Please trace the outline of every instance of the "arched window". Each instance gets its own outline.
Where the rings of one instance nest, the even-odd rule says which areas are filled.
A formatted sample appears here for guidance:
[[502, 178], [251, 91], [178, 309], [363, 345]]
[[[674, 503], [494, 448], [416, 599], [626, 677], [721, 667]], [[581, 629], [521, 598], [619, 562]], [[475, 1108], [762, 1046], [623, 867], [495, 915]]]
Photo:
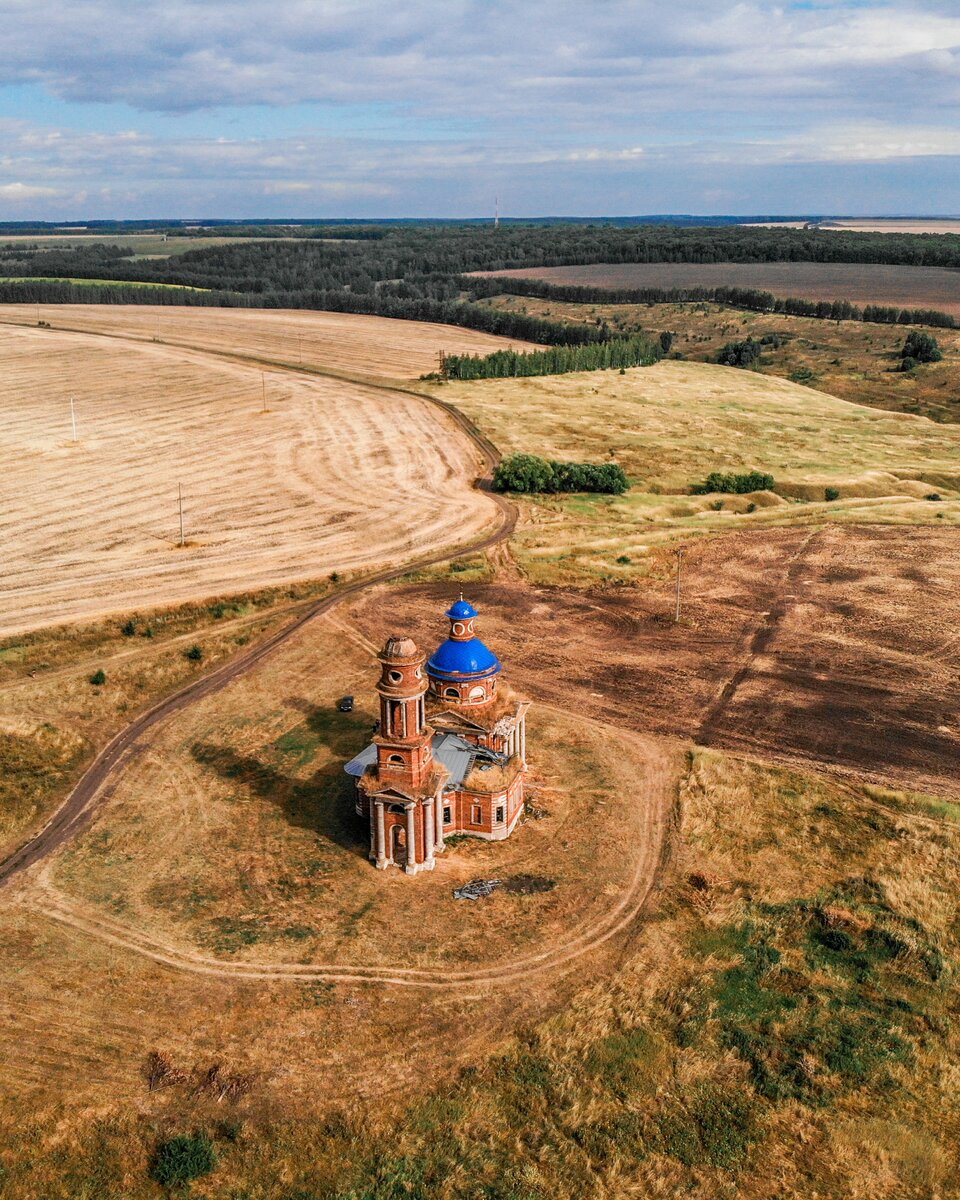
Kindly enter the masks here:
[[485, 690], [483, 686], [476, 686], [469, 692], [469, 699], [472, 701], [479, 701], [484, 699], [486, 694]]
[[459, 698], [459, 690], [454, 687], [447, 687], [445, 690], [444, 695], [448, 697], [455, 698]]
[[388, 679], [393, 683], [397, 684], [402, 682], [403, 676], [401, 672], [393, 670], [388, 672]]
[[388, 762], [390, 763], [403, 764], [404, 760], [402, 755], [396, 753], [388, 755]]
[[456, 635], [463, 635], [465, 628], [463, 622], [454, 622], [452, 628], [452, 632]]

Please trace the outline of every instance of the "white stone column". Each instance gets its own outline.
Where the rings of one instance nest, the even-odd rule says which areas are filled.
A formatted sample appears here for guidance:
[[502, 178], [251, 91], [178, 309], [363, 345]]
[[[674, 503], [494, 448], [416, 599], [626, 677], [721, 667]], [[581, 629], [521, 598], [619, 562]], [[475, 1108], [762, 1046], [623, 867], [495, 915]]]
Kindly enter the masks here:
[[426, 865], [432, 866], [434, 861], [435, 801], [432, 797], [424, 801], [424, 861]]
[[442, 792], [439, 792], [435, 798], [435, 807], [436, 829], [435, 845], [437, 850], [442, 850], [445, 848], [444, 835], [443, 798]]
[[406, 810], [407, 850], [407, 859], [406, 870], [412, 873], [412, 868], [415, 868], [417, 862], [415, 830], [415, 805], [411, 804]]
[[375, 802], [376, 814], [376, 851], [377, 859], [376, 864], [378, 868], [383, 869], [388, 865], [386, 853], [385, 842], [384, 806], [382, 801], [378, 800]]
[[375, 807], [373, 801], [368, 801], [368, 818], [370, 834], [370, 849], [369, 856], [371, 860], [375, 860], [377, 856], [377, 843], [376, 832]]

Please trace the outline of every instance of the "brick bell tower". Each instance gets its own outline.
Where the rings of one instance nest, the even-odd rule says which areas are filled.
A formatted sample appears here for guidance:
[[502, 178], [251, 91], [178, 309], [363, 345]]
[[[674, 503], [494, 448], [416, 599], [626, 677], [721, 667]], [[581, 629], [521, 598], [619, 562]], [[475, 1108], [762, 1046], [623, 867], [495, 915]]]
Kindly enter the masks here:
[[376, 689], [380, 697], [380, 729], [374, 741], [377, 751], [377, 767], [381, 786], [394, 786], [406, 792], [418, 793], [430, 777], [433, 768], [432, 731], [426, 724], [424, 698], [428, 685], [423, 669], [425, 657], [410, 637], [390, 637], [378, 656], [381, 666], [381, 676]]

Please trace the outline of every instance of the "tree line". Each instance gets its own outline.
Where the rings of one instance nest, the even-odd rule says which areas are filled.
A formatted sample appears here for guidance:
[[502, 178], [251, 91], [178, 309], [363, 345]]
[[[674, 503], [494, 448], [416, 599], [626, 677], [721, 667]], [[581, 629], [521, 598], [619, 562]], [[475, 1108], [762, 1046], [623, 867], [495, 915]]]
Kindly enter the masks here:
[[507, 349], [484, 355], [445, 355], [441, 376], [450, 379], [471, 380], [491, 378], [525, 377], [651, 365], [664, 355], [661, 341], [652, 341], [642, 333], [626, 338], [613, 338], [588, 344], [556, 346], [549, 349], [523, 352]]

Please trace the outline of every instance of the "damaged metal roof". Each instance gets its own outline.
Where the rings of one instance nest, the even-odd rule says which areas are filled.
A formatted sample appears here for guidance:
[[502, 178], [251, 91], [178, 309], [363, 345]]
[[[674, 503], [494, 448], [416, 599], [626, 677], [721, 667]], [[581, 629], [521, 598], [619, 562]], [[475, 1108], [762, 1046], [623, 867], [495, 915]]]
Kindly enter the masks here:
[[[450, 774], [445, 784], [445, 790], [457, 788], [479, 760], [481, 764], [502, 765], [507, 761], [507, 756], [473, 745], [454, 733], [435, 733], [431, 743], [433, 756]], [[375, 744], [369, 744], [343, 768], [347, 774], [358, 778], [363, 775], [365, 770], [377, 761], [377, 748]]]

